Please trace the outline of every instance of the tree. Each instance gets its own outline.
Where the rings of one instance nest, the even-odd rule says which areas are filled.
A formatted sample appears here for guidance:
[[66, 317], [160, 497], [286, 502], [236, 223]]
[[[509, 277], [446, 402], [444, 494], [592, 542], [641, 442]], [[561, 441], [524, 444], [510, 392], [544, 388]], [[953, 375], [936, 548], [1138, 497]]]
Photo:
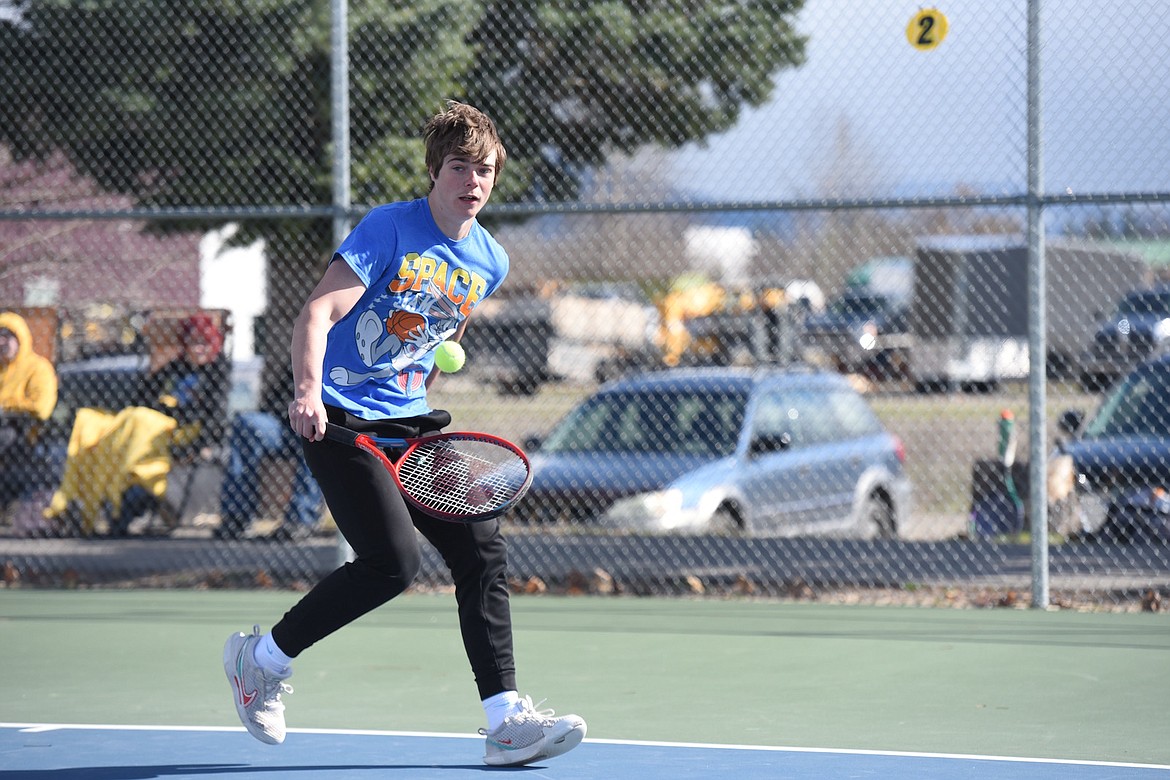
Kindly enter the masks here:
[[[509, 148], [509, 164], [496, 198], [560, 200], [575, 198], [583, 176], [615, 151], [629, 153], [646, 144], [678, 146], [733, 126], [742, 109], [768, 99], [776, 71], [802, 61], [804, 42], [790, 22], [804, 0], [750, 0], [728, 4], [688, 0], [396, 0], [350, 0], [352, 201], [366, 204], [423, 194], [428, 188], [417, 130], [446, 97], [464, 98], [494, 116]], [[323, 0], [189, 0], [185, 3], [150, 0], [17, 0], [0, 20], [0, 140], [17, 160], [44, 158], [61, 149], [78, 172], [144, 207], [239, 207], [325, 205], [331, 201], [329, 4]], [[317, 277], [333, 242], [329, 219], [250, 221], [236, 240], [268, 239], [271, 291], [281, 319], [286, 320]]]
[[[724, 4], [675, 0], [500, 0], [494, 3], [436, 0], [389, 3], [363, 0], [351, 3], [352, 142], [355, 202], [378, 202], [420, 192], [417, 129], [445, 96], [464, 97], [494, 115], [508, 141], [515, 178], [505, 181], [509, 200], [538, 195], [555, 200], [574, 197], [582, 175], [615, 151], [629, 153], [646, 144], [680, 145], [731, 127], [744, 106], [760, 105], [769, 95], [776, 70], [801, 62], [804, 42], [789, 22], [802, 0]], [[329, 4], [304, 0], [162, 3], [151, 0], [22, 0], [12, 20], [0, 19], [0, 138], [18, 159], [64, 149], [80, 173], [152, 206], [322, 204], [330, 201]]]
[[583, 173], [598, 166], [613, 152], [630, 154], [648, 143], [674, 148], [733, 127], [744, 106], [758, 106], [769, 97], [777, 70], [803, 61], [804, 39], [795, 33], [791, 21], [804, 0], [711, 3], [698, 0], [502, 0], [488, 5], [483, 23], [475, 27], [470, 40], [479, 52], [467, 94], [497, 118], [516, 157], [520, 173], [505, 184], [511, 194], [555, 201], [576, 198]]

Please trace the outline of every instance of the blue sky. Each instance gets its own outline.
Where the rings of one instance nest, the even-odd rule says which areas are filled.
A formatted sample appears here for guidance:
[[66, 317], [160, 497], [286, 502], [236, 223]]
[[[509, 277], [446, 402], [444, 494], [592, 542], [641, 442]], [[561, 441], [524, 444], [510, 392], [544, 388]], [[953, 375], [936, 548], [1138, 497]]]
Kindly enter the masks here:
[[[723, 200], [770, 200], [795, 197], [873, 196], [951, 193], [961, 184], [986, 193], [1019, 193], [1025, 185], [1026, 137], [1026, 0], [941, 0], [933, 5], [949, 19], [948, 37], [933, 51], [918, 51], [907, 42], [906, 26], [923, 4], [898, 0], [808, 0], [797, 27], [810, 36], [805, 66], [780, 73], [771, 103], [746, 113], [734, 129], [711, 140], [705, 149], [692, 146], [671, 155], [674, 185], [687, 192]], [[1044, 181], [1047, 192], [1170, 191], [1170, 4], [1161, 0], [1043, 0], [1041, 21], [1043, 106]]]

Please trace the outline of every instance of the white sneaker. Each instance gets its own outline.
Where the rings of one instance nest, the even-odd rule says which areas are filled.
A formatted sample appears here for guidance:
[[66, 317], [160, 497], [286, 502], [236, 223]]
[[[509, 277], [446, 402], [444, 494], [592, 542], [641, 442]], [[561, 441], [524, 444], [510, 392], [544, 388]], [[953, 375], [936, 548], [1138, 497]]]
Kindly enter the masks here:
[[494, 766], [517, 766], [561, 755], [577, 746], [586, 735], [587, 727], [585, 721], [576, 715], [555, 716], [552, 710], [537, 711], [528, 696], [520, 700], [521, 712], [510, 716], [495, 730], [480, 729], [479, 733], [487, 738], [483, 763]]
[[268, 744], [279, 744], [284, 741], [286, 732], [284, 713], [285, 706], [281, 700], [281, 693], [293, 693], [293, 688], [283, 682], [292, 672], [281, 677], [266, 670], [255, 662], [253, 652], [256, 644], [261, 638], [259, 626], [255, 626], [252, 636], [239, 633], [229, 636], [224, 647], [223, 661], [226, 674], [232, 689], [236, 709], [242, 723], [255, 738]]

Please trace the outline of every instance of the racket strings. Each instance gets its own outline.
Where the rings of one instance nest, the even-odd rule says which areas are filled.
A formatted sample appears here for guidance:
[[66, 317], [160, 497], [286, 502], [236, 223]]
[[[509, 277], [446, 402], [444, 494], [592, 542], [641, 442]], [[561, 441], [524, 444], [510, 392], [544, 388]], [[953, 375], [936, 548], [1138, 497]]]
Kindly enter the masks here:
[[412, 499], [426, 509], [450, 515], [484, 514], [494, 512], [514, 501], [526, 486], [529, 470], [526, 460], [512, 450], [494, 442], [472, 439], [447, 439], [415, 448], [398, 467], [399, 481]]

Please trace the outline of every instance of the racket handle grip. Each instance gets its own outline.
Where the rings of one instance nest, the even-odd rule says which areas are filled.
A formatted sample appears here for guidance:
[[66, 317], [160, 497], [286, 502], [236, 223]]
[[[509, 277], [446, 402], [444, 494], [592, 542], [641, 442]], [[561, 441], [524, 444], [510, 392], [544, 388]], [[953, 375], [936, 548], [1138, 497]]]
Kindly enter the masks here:
[[342, 426], [327, 422], [324, 438], [331, 441], [352, 446], [357, 446], [358, 433]]

